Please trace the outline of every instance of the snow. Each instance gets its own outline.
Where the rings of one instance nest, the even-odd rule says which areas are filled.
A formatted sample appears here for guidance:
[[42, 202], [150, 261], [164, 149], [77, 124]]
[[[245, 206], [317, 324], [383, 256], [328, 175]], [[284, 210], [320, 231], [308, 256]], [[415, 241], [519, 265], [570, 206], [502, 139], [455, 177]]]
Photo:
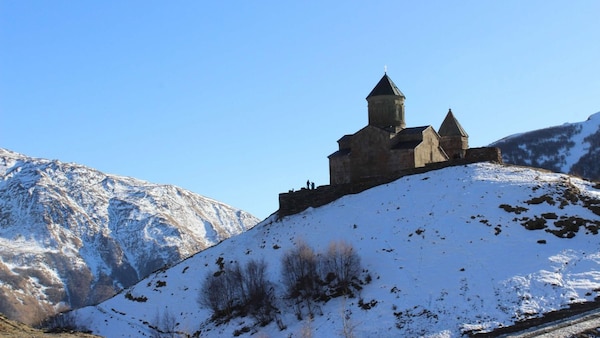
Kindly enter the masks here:
[[113, 272], [121, 267], [141, 278], [164, 264], [173, 264], [232, 235], [238, 234], [255, 225], [259, 220], [245, 212], [174, 186], [154, 184], [132, 178], [106, 174], [80, 165], [27, 157], [4, 149], [0, 149], [0, 257], [6, 269], [23, 279], [33, 281], [18, 291], [26, 294], [44, 289], [28, 277], [27, 273], [41, 271], [44, 276], [59, 275], [59, 285], [69, 291], [69, 277], [83, 275], [79, 270], [91, 274], [95, 283], [101, 274], [114, 278], [114, 286], [133, 283], [129, 274], [121, 280]]
[[[198, 331], [210, 336], [232, 336], [234, 331], [252, 323], [251, 318], [239, 318], [217, 327], [209, 321], [210, 311], [199, 306], [196, 301], [203, 277], [217, 270], [217, 260], [243, 263], [251, 259], [265, 259], [268, 264], [269, 279], [280, 286], [281, 256], [302, 240], [318, 252], [323, 252], [332, 241], [346, 241], [356, 249], [372, 281], [361, 290], [359, 298], [334, 299], [321, 305], [323, 315], [318, 315], [311, 321], [298, 321], [284, 300], [279, 303], [281, 321], [288, 327], [282, 333], [274, 323], [251, 330], [264, 336], [284, 336], [297, 337], [308, 328], [317, 336], [339, 336], [346, 316], [358, 337], [426, 336], [431, 337], [457, 337], [470, 330], [489, 330], [566, 306], [570, 303], [594, 299], [600, 286], [600, 247], [596, 236], [581, 230], [572, 239], [560, 238], [544, 230], [527, 230], [520, 222], [525, 217], [533, 218], [546, 213], [555, 213], [559, 217], [576, 215], [594, 222], [600, 218], [580, 202], [563, 207], [546, 203], [526, 204], [532, 198], [548, 194], [558, 201], [569, 183], [589, 196], [598, 198], [600, 192], [587, 182], [575, 178], [528, 168], [479, 163], [466, 166], [454, 167], [406, 177], [355, 195], [348, 195], [320, 208], [310, 208], [301, 213], [278, 220], [274, 215], [251, 229], [197, 254], [169, 269], [160, 271], [98, 306], [84, 308], [75, 312], [79, 322], [98, 334], [111, 337], [128, 336], [151, 336], [154, 332], [149, 326], [160, 312], [176, 315], [179, 330], [191, 333]], [[502, 204], [528, 208], [519, 214], [501, 209]], [[375, 305], [366, 311], [358, 306], [359, 299]], [[144, 303], [124, 298], [128, 292], [135, 297], [147, 297]]]
[[590, 143], [583, 140], [588, 136], [593, 134], [600, 130], [600, 112], [599, 112], [590, 116], [587, 121], [574, 124], [579, 126], [579, 132], [573, 136], [571, 140], [574, 142], [575, 146], [566, 153], [564, 166], [561, 168], [561, 172], [569, 172], [573, 164], [578, 162], [580, 158], [589, 152]]
[[[582, 173], [572, 171], [572, 167], [582, 159], [589, 155], [593, 150], [589, 142], [584, 140], [589, 136], [593, 135], [600, 130], [600, 111], [590, 116], [586, 121], [574, 123], [565, 123], [560, 126], [556, 126], [508, 136], [491, 144], [491, 146], [497, 146], [501, 148], [507, 143], [514, 142], [514, 139], [525, 139], [522, 143], [516, 145], [523, 154], [514, 153], [509, 147], [504, 155], [505, 161], [518, 164], [539, 166], [545, 168], [565, 173], [575, 173], [580, 175]], [[547, 152], [541, 151], [545, 148], [549, 148]], [[547, 130], [552, 130], [552, 133], [548, 134]], [[533, 136], [537, 139], [532, 140]]]

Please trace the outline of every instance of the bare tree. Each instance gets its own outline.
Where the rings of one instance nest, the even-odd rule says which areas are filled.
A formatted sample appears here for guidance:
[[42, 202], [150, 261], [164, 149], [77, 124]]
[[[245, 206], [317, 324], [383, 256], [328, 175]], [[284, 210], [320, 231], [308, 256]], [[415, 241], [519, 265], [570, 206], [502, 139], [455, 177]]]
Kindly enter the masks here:
[[290, 297], [307, 296], [313, 296], [317, 287], [317, 282], [318, 276], [317, 272], [318, 258], [314, 251], [305, 243], [301, 242], [296, 247], [285, 254], [282, 259], [283, 266], [282, 277], [287, 290]]
[[288, 298], [297, 300], [296, 314], [301, 320], [302, 314], [300, 306], [302, 301], [306, 306], [310, 317], [314, 316], [313, 305], [313, 300], [319, 295], [319, 279], [317, 271], [318, 263], [318, 257], [313, 250], [305, 242], [299, 242], [295, 248], [285, 253], [282, 259], [282, 275], [285, 288], [287, 292]]
[[[360, 258], [352, 246], [344, 241], [331, 242], [325, 254], [318, 254], [304, 242], [299, 242], [295, 247], [283, 254], [281, 276], [286, 298], [291, 302], [298, 320], [302, 320], [305, 315], [312, 318], [320, 313], [319, 301], [325, 302], [334, 297], [344, 296], [354, 297], [353, 291], [360, 290], [359, 279], [361, 271]], [[242, 267], [236, 263], [228, 265], [221, 264], [218, 271], [206, 275], [198, 296], [198, 304], [213, 310], [213, 320], [229, 321], [232, 317], [251, 315], [259, 325], [265, 325], [275, 320], [279, 312], [275, 305], [275, 286], [267, 279], [267, 263], [262, 260], [250, 260]], [[344, 328], [344, 335], [351, 335], [353, 326], [347, 322]], [[279, 318], [276, 323], [281, 328], [285, 326]]]
[[42, 325], [49, 333], [72, 332], [90, 332], [86, 324], [80, 324], [78, 319], [73, 312], [65, 312], [53, 316], [46, 319]]
[[201, 289], [198, 299], [198, 303], [202, 306], [210, 308], [213, 312], [213, 316], [216, 318], [230, 317], [235, 309], [244, 299], [243, 279], [241, 270], [237, 264], [232, 267], [227, 267], [217, 272], [207, 274], [203, 283]]
[[326, 282], [330, 284], [335, 295], [352, 295], [351, 287], [353, 279], [358, 279], [361, 269], [360, 258], [352, 246], [343, 240], [338, 242], [331, 242], [323, 261], [321, 268]]
[[200, 306], [210, 308], [213, 312], [213, 318], [227, 320], [235, 316], [244, 316], [249, 313], [261, 324], [265, 325], [273, 320], [276, 309], [274, 305], [274, 286], [266, 277], [267, 263], [263, 260], [250, 260], [243, 269], [237, 264], [224, 267], [220, 270], [206, 276], [197, 299]]
[[153, 330], [151, 337], [156, 338], [174, 338], [179, 337], [179, 333], [177, 331], [177, 327], [178, 323], [175, 317], [172, 313], [166, 310], [161, 315], [158, 310], [156, 314], [152, 324], [150, 326]]
[[246, 265], [244, 271], [243, 279], [244, 288], [246, 292], [244, 302], [248, 312], [260, 323], [265, 325], [274, 319], [274, 312], [276, 309], [273, 304], [274, 294], [274, 287], [270, 281], [266, 278], [267, 263], [263, 260], [250, 260]]

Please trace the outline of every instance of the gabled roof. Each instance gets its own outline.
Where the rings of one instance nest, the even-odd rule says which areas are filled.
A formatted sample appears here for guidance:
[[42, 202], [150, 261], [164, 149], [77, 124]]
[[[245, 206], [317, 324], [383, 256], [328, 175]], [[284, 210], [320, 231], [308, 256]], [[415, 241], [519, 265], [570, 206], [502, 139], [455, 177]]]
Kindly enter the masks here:
[[468, 137], [468, 135], [454, 116], [450, 108], [448, 113], [439, 129], [438, 134], [441, 136], [457, 136]]
[[373, 96], [392, 95], [398, 96], [405, 97], [404, 95], [387, 75], [387, 72], [377, 84], [367, 97], [367, 99]]
[[351, 151], [351, 149], [344, 149], [336, 151], [328, 156], [328, 158], [344, 156], [348, 155]]
[[337, 141], [338, 143], [343, 142], [341, 143], [345, 142], [350, 141], [353, 135], [351, 134], [347, 134], [342, 137]]
[[415, 127], [405, 128], [398, 133], [400, 135], [416, 134], [420, 134], [426, 129], [430, 127], [431, 126], [418, 126], [420, 127]]
[[416, 127], [406, 128], [400, 131], [396, 136], [397, 143], [391, 149], [414, 149], [423, 142], [423, 132], [432, 126], [422, 126]]

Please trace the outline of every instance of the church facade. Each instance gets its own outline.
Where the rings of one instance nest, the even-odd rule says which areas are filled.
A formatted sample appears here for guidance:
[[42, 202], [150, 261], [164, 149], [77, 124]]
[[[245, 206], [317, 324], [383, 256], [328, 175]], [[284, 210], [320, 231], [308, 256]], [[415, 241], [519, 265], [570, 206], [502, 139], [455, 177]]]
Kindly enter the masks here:
[[344, 136], [338, 140], [339, 149], [329, 156], [330, 185], [335, 185], [357, 183], [398, 177], [404, 170], [423, 167], [428, 164], [464, 158], [468, 148], [468, 136], [450, 109], [437, 132], [432, 126], [406, 127], [404, 106], [405, 96], [398, 88], [386, 73], [369, 94], [366, 99], [368, 103], [368, 125], [353, 134]]

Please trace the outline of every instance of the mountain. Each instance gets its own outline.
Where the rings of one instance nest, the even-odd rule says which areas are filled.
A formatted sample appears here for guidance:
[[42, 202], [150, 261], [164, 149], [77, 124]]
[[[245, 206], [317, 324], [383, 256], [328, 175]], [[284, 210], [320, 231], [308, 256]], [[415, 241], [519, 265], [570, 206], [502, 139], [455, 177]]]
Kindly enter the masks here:
[[[593, 300], [600, 293], [600, 252], [598, 232], [600, 228], [600, 186], [578, 178], [537, 169], [489, 163], [477, 163], [441, 169], [404, 177], [358, 194], [345, 196], [327, 205], [282, 218], [273, 215], [249, 230], [201, 252], [172, 267], [155, 273], [103, 303], [71, 312], [78, 324], [106, 337], [153, 336], [175, 332], [204, 336], [315, 337], [351, 336], [364, 337], [414, 337], [419, 336], [452, 337], [474, 332], [485, 332], [577, 303]], [[303, 298], [305, 280], [290, 284], [289, 268], [301, 267], [287, 258], [298, 257], [305, 264], [331, 256], [332, 248], [347, 248], [336, 252], [356, 253], [353, 263], [340, 266], [358, 266], [347, 290], [333, 288], [316, 298]], [[267, 287], [264, 291], [274, 296], [265, 312], [235, 306], [214, 314], [206, 300], [227, 301], [233, 283], [224, 290], [206, 282], [236, 280], [236, 270]], [[315, 288], [326, 288], [340, 277], [323, 268]]]
[[58, 311], [97, 303], [110, 297], [123, 288], [130, 286], [157, 269], [176, 263], [229, 237], [240, 233], [254, 226], [259, 220], [245, 212], [174, 186], [154, 184], [131, 178], [105, 174], [80, 165], [27, 157], [4, 149], [0, 149], [0, 313], [29, 324], [35, 323]]
[[576, 123], [566, 123], [562, 125], [509, 136], [493, 143], [489, 146], [497, 147], [501, 149], [503, 159], [505, 163], [538, 167], [550, 170], [579, 176], [600, 182], [600, 112], [589, 117], [587, 121]]

